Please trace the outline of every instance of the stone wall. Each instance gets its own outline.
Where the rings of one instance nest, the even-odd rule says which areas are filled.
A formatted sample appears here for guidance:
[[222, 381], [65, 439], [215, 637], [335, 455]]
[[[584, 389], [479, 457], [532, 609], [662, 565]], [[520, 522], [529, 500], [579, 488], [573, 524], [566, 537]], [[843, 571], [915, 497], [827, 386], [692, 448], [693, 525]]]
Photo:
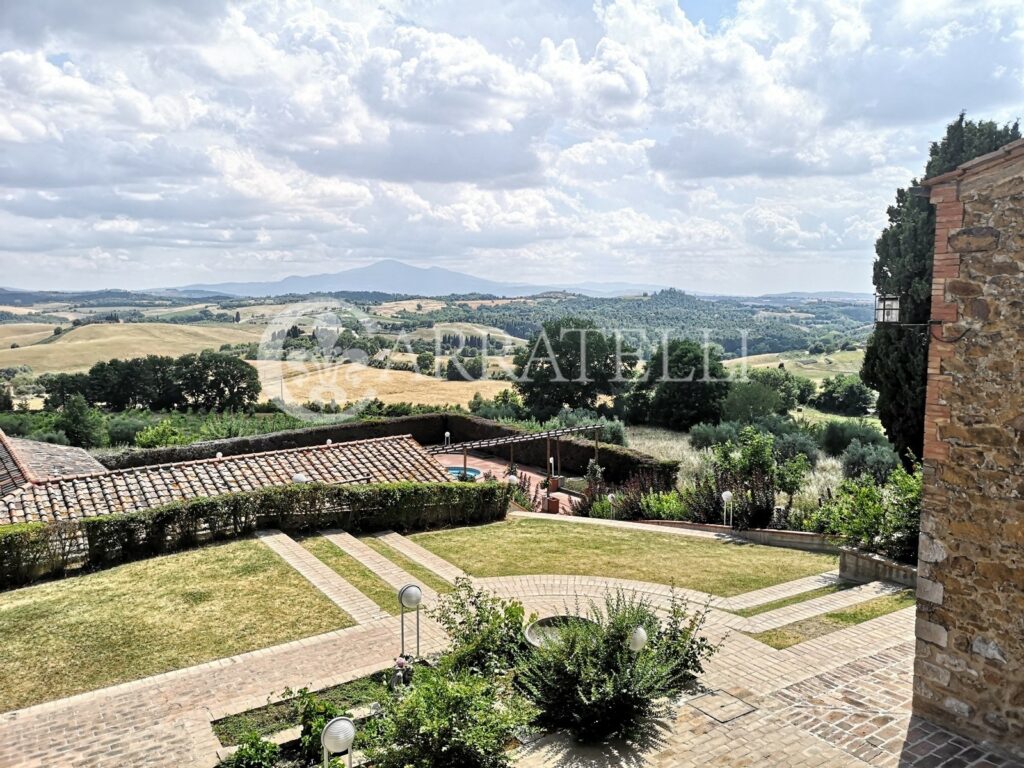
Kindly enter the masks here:
[[930, 342], [925, 445], [925, 483], [918, 581], [917, 651], [914, 707], [917, 714], [970, 737], [980, 739], [1024, 758], [1024, 444], [1024, 164], [1024, 148], [1019, 147], [936, 180], [930, 191], [937, 215], [933, 293], [933, 337]]

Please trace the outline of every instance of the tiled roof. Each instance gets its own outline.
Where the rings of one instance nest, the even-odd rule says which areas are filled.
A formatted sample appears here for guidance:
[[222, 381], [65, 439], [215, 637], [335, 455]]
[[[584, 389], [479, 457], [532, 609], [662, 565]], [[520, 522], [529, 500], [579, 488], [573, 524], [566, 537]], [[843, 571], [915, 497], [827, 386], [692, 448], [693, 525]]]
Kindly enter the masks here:
[[302, 474], [311, 481], [335, 484], [360, 482], [429, 481], [447, 481], [451, 479], [447, 472], [408, 435], [327, 445], [86, 474], [25, 483], [0, 498], [0, 525], [21, 522], [62, 520], [143, 510], [178, 500], [207, 497], [293, 483], [296, 475]]
[[14, 438], [7, 438], [18, 457], [31, 475], [31, 479], [38, 481], [72, 475], [106, 472], [106, 468], [84, 449], [68, 446], [45, 443], [33, 440]]
[[31, 475], [24, 463], [19, 457], [11, 438], [7, 437], [4, 432], [0, 429], [0, 497], [4, 496], [13, 490], [29, 482]]

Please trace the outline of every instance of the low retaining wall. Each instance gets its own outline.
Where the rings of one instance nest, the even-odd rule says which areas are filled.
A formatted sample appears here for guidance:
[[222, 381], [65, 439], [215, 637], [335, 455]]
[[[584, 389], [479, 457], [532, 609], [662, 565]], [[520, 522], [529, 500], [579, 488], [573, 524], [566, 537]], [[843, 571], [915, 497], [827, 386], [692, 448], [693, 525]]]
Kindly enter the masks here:
[[833, 541], [824, 535], [806, 532], [774, 529], [749, 529], [741, 530], [733, 529], [726, 525], [710, 524], [701, 524], [682, 521], [648, 520], [639, 521], [647, 524], [707, 531], [744, 539], [753, 543], [769, 546], [780, 547], [812, 552], [834, 554], [842, 551]]
[[912, 566], [891, 560], [876, 554], [843, 547], [840, 551], [840, 577], [845, 580], [865, 583], [873, 581], [887, 581], [913, 588], [917, 586], [917, 569]]

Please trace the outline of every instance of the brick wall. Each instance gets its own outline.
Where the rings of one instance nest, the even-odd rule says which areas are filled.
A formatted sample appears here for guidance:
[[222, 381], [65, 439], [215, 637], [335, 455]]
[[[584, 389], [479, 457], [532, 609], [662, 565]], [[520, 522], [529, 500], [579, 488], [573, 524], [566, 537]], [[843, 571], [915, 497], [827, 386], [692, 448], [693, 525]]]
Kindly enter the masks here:
[[939, 322], [930, 341], [925, 429], [925, 482], [918, 584], [917, 653], [915, 669], [915, 712], [954, 731], [989, 742], [1024, 758], [1024, 444], [1024, 159], [1024, 155], [1013, 151], [932, 186], [931, 199], [937, 209], [932, 319]]

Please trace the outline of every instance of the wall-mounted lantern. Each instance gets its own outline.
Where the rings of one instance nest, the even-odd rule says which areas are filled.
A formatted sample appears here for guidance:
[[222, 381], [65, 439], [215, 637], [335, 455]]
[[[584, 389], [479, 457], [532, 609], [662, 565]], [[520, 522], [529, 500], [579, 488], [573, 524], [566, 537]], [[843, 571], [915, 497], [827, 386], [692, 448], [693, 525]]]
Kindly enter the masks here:
[[896, 295], [877, 295], [875, 298], [875, 324], [900, 324], [900, 297]]

